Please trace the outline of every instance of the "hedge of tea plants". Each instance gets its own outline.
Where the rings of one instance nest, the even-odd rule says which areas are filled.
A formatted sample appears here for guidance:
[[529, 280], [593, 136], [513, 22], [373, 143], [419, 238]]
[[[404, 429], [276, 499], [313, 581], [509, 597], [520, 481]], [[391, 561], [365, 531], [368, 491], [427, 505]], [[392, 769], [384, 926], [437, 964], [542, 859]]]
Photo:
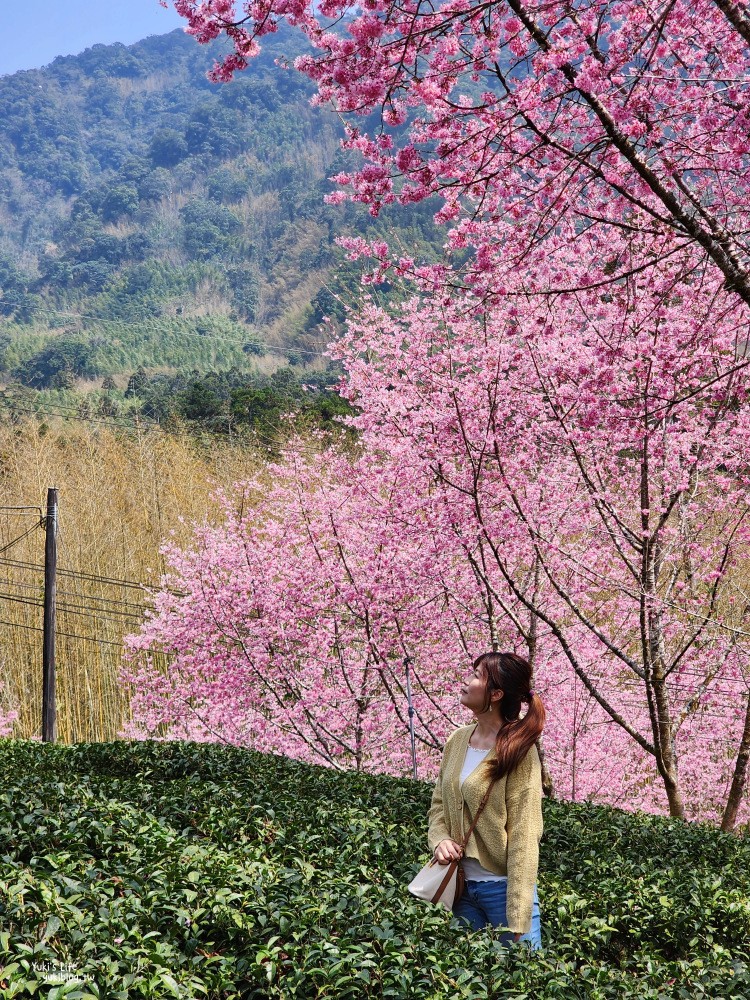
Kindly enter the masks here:
[[443, 909], [413, 899], [404, 887], [426, 858], [425, 817], [432, 787], [406, 779], [338, 772], [256, 752], [212, 745], [148, 742], [59, 746], [0, 740], [0, 993], [1, 997], [138, 998], [402, 998], [412, 1000], [514, 998], [518, 1000], [750, 998], [750, 839], [723, 835], [708, 827], [596, 807], [546, 801], [539, 884], [544, 950], [534, 954], [523, 945], [505, 949], [492, 928], [470, 932]]

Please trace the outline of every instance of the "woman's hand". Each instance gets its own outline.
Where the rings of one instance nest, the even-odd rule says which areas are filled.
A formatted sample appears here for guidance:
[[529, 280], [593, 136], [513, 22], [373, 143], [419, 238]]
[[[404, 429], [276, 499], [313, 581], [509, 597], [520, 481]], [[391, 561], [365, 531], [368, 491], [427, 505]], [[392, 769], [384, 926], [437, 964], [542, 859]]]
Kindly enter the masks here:
[[451, 839], [445, 839], [436, 846], [434, 853], [435, 860], [441, 865], [446, 865], [454, 860], [459, 860], [462, 856], [462, 846]]

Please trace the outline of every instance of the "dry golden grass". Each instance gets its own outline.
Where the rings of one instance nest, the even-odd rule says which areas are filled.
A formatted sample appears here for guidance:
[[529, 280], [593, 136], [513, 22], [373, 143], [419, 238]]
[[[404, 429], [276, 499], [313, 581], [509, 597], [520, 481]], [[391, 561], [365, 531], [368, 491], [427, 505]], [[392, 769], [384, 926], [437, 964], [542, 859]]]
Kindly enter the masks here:
[[[117, 682], [123, 636], [136, 628], [149, 597], [145, 591], [110, 580], [155, 584], [164, 568], [158, 548], [172, 531], [177, 542], [189, 539], [191, 522], [212, 516], [211, 496], [215, 489], [246, 477], [258, 468], [258, 460], [246, 448], [215, 441], [206, 449], [185, 437], [172, 437], [160, 431], [141, 432], [77, 423], [57, 425], [41, 431], [35, 422], [0, 428], [0, 506], [34, 505], [45, 509], [48, 486], [59, 488], [57, 687], [58, 739], [67, 742], [113, 739], [128, 715], [127, 702]], [[39, 525], [39, 512], [0, 510], [0, 706], [20, 713], [13, 735], [27, 739], [41, 734], [42, 608], [45, 532]], [[8, 548], [9, 543], [31, 528], [29, 535]]]

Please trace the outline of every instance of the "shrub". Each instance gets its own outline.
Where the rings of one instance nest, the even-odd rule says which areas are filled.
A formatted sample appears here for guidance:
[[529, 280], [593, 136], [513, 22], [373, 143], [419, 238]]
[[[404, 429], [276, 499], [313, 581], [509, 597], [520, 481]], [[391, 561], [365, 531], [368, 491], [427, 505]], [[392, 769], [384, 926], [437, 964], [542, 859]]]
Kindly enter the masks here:
[[426, 854], [425, 826], [431, 786], [409, 780], [334, 770], [232, 747], [160, 742], [59, 745], [4, 741], [0, 745], [0, 836], [4, 867], [0, 882], [0, 951], [6, 996], [22, 996], [38, 988], [64, 962], [82, 979], [77, 997], [340, 998], [382, 997], [427, 1000], [494, 998], [655, 1000], [668, 997], [750, 998], [750, 844], [709, 828], [596, 807], [546, 802], [539, 885], [545, 949], [541, 954], [501, 947], [492, 928], [475, 932], [459, 927], [446, 911], [413, 899], [404, 888]]
[[91, 345], [84, 341], [63, 337], [57, 337], [49, 342], [46, 346], [14, 369], [13, 376], [23, 384], [37, 389], [55, 387], [60, 387], [63, 380], [67, 384], [76, 377], [92, 378], [98, 374], [98, 369], [93, 361]]

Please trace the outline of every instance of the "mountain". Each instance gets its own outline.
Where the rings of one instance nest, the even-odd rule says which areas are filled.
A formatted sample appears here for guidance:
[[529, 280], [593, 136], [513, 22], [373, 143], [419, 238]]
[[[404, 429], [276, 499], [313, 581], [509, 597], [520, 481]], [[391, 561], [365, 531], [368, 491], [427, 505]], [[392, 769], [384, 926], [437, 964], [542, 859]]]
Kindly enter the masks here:
[[322, 348], [318, 325], [324, 315], [341, 316], [358, 283], [358, 271], [344, 263], [334, 240], [345, 232], [394, 234], [416, 256], [433, 256], [441, 240], [432, 222], [433, 205], [396, 210], [384, 221], [373, 221], [362, 206], [326, 206], [322, 198], [331, 185], [326, 178], [347, 165], [339, 146], [341, 126], [331, 111], [310, 107], [311, 83], [296, 71], [280, 67], [303, 52], [301, 40], [287, 29], [265, 39], [262, 54], [230, 84], [212, 85], [205, 76], [221, 48], [200, 45], [180, 30], [131, 45], [97, 45], [76, 56], [59, 58], [42, 70], [20, 72], [0, 79], [0, 378], [40, 389], [83, 387], [109, 375], [121, 389], [135, 369], [170, 371], [269, 370], [280, 362], [313, 360]]

